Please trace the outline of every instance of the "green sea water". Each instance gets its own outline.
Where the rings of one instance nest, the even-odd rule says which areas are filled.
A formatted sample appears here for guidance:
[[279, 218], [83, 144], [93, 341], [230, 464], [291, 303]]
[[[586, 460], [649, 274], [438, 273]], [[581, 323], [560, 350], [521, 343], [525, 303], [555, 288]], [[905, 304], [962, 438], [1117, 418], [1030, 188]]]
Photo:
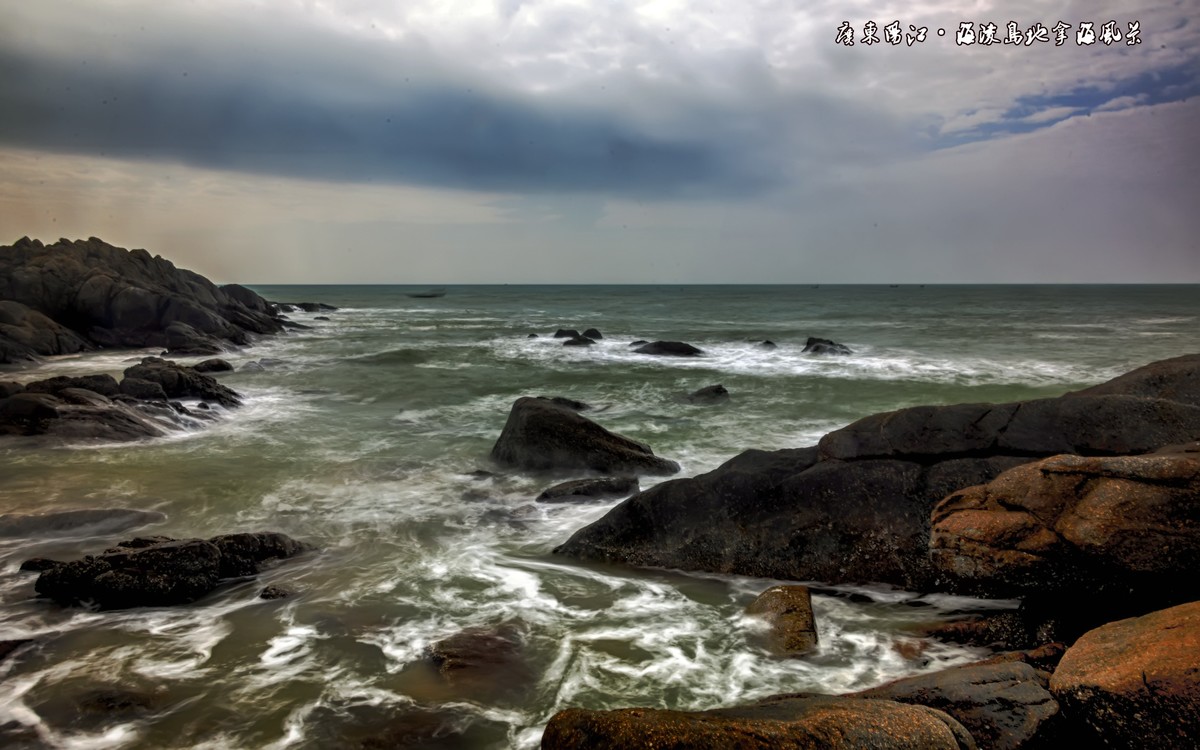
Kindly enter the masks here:
[[[290, 314], [309, 329], [269, 338], [226, 356], [238, 369], [220, 379], [246, 396], [246, 404], [205, 428], [133, 445], [56, 446], [10, 440], [0, 444], [0, 513], [83, 507], [159, 509], [168, 520], [136, 532], [186, 537], [275, 528], [322, 549], [184, 607], [111, 613], [62, 609], [34, 597], [33, 576], [16, 570], [30, 556], [65, 558], [92, 553], [126, 537], [0, 538], [0, 639], [35, 638], [37, 645], [0, 664], [0, 725], [27, 747], [148, 748], [355, 748], [365, 737], [400, 732], [448, 747], [535, 748], [549, 716], [567, 706], [706, 708], [794, 691], [843, 692], [977, 658], [981, 652], [917, 639], [917, 626], [979, 603], [877, 587], [857, 589], [867, 597], [816, 596], [821, 648], [807, 659], [780, 660], [767, 653], [743, 607], [775, 581], [585, 564], [551, 555], [551, 549], [616, 504], [551, 505], [532, 502], [550, 480], [514, 474], [477, 477], [514, 401], [524, 395], [567, 396], [594, 405], [588, 417], [681, 463], [684, 477], [705, 472], [747, 448], [776, 449], [811, 445], [823, 434], [868, 414], [918, 404], [1014, 400], [1050, 396], [1097, 383], [1154, 360], [1200, 351], [1200, 286], [716, 286], [451, 286], [443, 298], [411, 298], [414, 288], [375, 286], [253, 287], [268, 299], [336, 304], [337, 312]], [[428, 666], [426, 646], [464, 628], [515, 623], [523, 634], [521, 668], [486, 686], [449, 683]], [[120, 372], [144, 352], [98, 352], [0, 371], [0, 379], [30, 380], [67, 373]], [[696, 359], [654, 358], [632, 352], [634, 339], [687, 341], [706, 352]], [[117, 688], [143, 696], [132, 709], [84, 711], [80, 697]], [[605, 337], [593, 347], [565, 347], [551, 336], [559, 328], [598, 328]], [[801, 352], [808, 336], [832, 338], [854, 350], [849, 356], [815, 357]], [[727, 404], [689, 405], [684, 395], [719, 382], [732, 393]], [[287, 600], [263, 601], [256, 594], [268, 582], [297, 592]]]

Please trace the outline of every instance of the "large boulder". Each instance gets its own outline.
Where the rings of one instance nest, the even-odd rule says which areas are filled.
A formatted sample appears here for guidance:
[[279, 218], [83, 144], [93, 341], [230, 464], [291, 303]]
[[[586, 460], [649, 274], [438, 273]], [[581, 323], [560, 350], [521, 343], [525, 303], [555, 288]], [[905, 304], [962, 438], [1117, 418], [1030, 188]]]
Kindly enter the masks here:
[[906, 705], [890, 701], [824, 696], [780, 696], [749, 705], [697, 712], [634, 708], [605, 711], [570, 709], [557, 713], [548, 724], [542, 739], [542, 750], [582, 750], [635, 747], [668, 750], [689, 750], [693, 748], [736, 748], [740, 750], [772, 750], [779, 748], [798, 750], [964, 750], [977, 747], [967, 730], [945, 713], [922, 706]]
[[209, 376], [171, 361], [155, 357], [146, 357], [138, 364], [124, 370], [124, 378], [131, 378], [158, 384], [169, 398], [196, 398], [209, 402], [214, 402], [227, 407], [235, 407], [241, 404], [240, 396], [236, 392]]
[[593, 500], [598, 500], [628, 496], [638, 491], [640, 482], [636, 476], [620, 476], [573, 480], [557, 484], [548, 488], [538, 495], [535, 501], [556, 503], [567, 502], [579, 502]]
[[87, 441], [124, 442], [165, 435], [162, 424], [128, 405], [87, 390], [68, 388], [55, 395], [46, 393], [22, 392], [0, 400], [0, 435], [47, 436], [68, 441]]
[[799, 585], [778, 585], [768, 589], [758, 596], [746, 609], [746, 614], [764, 619], [769, 624], [768, 641], [775, 653], [789, 656], [806, 654], [817, 647], [819, 640], [810, 591], [807, 587]]
[[1108, 395], [1125, 395], [1164, 399], [1200, 407], [1200, 354], [1191, 354], [1151, 363], [1101, 384], [1068, 394], [1064, 397]]
[[1028, 596], [1060, 601], [1077, 616], [1091, 610], [1100, 618], [1147, 611], [1200, 597], [1200, 583], [1193, 574], [1200, 564], [1200, 455], [1183, 453], [1108, 457], [1057, 456], [1009, 470], [986, 485], [970, 487], [949, 495], [933, 512], [930, 545], [933, 563], [958, 590], [992, 596]]
[[635, 353], [663, 356], [689, 357], [703, 355], [703, 350], [684, 342], [672, 341], [655, 341], [649, 343], [645, 343], [634, 350]]
[[261, 564], [269, 559], [290, 557], [311, 547], [276, 532], [264, 532], [257, 534], [224, 535], [205, 540], [196, 539], [180, 540], [163, 537], [138, 538], [120, 543], [100, 554], [56, 565], [42, 572], [34, 587], [38, 593], [64, 605], [92, 603], [102, 609], [121, 609], [145, 606], [166, 606], [191, 602], [213, 591], [222, 579], [256, 574]]
[[821, 354], [848, 355], [852, 353], [851, 349], [844, 345], [828, 339], [816, 337], [809, 337], [802, 352], [813, 354]]
[[[248, 344], [250, 334], [278, 333], [283, 328], [269, 305], [245, 288], [227, 293], [201, 276], [141, 250], [124, 250], [95, 238], [44, 245], [40, 241], [23, 238], [11, 246], [0, 247], [0, 300], [7, 300], [0, 312], [0, 361], [11, 361], [12, 353], [22, 353], [8, 342], [15, 342], [36, 354], [66, 353], [90, 346], [113, 347], [168, 347], [168, 328], [176, 324], [177, 341], [234, 344]], [[44, 317], [30, 315], [9, 303], [17, 303]]]
[[1148, 747], [1183, 750], [1200, 747], [1200, 602], [1193, 602], [1135, 618], [1113, 622], [1086, 633], [1069, 648], [1049, 681], [1049, 689], [1062, 706], [1064, 718], [1080, 732], [1088, 745], [1115, 747]]
[[1007, 663], [961, 666], [904, 679], [855, 693], [852, 697], [878, 699], [925, 706], [943, 711], [963, 725], [981, 747], [997, 750], [1016, 750], [1039, 746], [1059, 712], [1059, 706], [1047, 688], [1048, 674], [1018, 660]]
[[585, 470], [606, 473], [666, 475], [677, 473], [680, 469], [677, 463], [655, 456], [652, 450], [644, 444], [611, 432], [567, 407], [545, 398], [523, 397], [514, 403], [506, 423], [490, 455], [500, 464], [530, 470]]

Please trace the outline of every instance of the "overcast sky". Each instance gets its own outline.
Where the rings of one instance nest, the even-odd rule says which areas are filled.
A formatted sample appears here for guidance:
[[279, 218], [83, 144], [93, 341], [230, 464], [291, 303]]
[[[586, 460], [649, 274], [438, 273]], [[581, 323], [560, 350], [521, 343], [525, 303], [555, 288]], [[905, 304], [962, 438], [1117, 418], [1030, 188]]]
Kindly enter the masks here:
[[[609, 283], [1200, 282], [1200, 17], [1197, 0], [1139, 5], [1129, 2], [884, 3], [859, 0], [630, 0], [196, 0], [174, 3], [144, 0], [0, 0], [0, 242], [96, 236], [125, 247], [142, 247], [224, 283]], [[1022, 44], [981, 44], [981, 26], [994, 22], [1003, 40], [1010, 20], [1018, 23]], [[889, 45], [884, 28], [895, 20], [908, 38]], [[975, 44], [957, 44], [963, 22], [971, 22]], [[864, 24], [874, 21], [880, 43], [864, 44]], [[1076, 33], [1092, 23], [1097, 41], [1080, 45]], [[844, 21], [854, 30], [853, 47], [837, 42]], [[1057, 23], [1070, 24], [1063, 44], [1054, 43]], [[1024, 42], [1041, 25], [1049, 41]], [[1110, 20], [1121, 39], [1101, 40]]]

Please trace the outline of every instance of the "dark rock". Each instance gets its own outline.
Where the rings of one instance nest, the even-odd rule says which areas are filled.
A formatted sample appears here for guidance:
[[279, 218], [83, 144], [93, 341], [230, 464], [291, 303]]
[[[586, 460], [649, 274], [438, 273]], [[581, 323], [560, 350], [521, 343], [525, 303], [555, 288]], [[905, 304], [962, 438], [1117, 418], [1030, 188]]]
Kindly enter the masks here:
[[524, 659], [524, 641], [520, 626], [514, 623], [505, 623], [495, 627], [471, 627], [429, 645], [427, 651], [428, 658], [437, 670], [452, 686], [461, 691], [474, 694], [493, 694], [507, 692], [526, 686], [532, 675]]
[[121, 381], [120, 388], [121, 392], [136, 399], [166, 401], [169, 397], [160, 383], [134, 377], [126, 377]]
[[270, 585], [263, 588], [259, 594], [259, 598], [266, 600], [276, 600], [286, 598], [292, 596], [292, 592], [286, 589], [272, 585]]
[[103, 374], [80, 376], [59, 376], [26, 384], [25, 393], [46, 393], [58, 396], [63, 390], [71, 388], [88, 390], [111, 398], [121, 392], [118, 383], [111, 375]]
[[186, 323], [174, 322], [167, 326], [165, 333], [167, 340], [167, 354], [179, 356], [206, 356], [220, 353], [224, 350], [216, 338], [202, 333]]
[[708, 749], [769, 750], [784, 748], [791, 750], [971, 750], [977, 747], [967, 730], [948, 715], [933, 709], [887, 701], [824, 696], [780, 696], [749, 705], [699, 712], [689, 712], [644, 708], [634, 708], [603, 711], [568, 709], [553, 715], [542, 737], [542, 750], [582, 750], [637, 747], [670, 750]]
[[0, 400], [16, 394], [24, 392], [25, 388], [22, 384], [14, 381], [0, 381]]
[[0, 640], [0, 663], [4, 662], [9, 656], [22, 647], [35, 642], [33, 639], [17, 639], [13, 640]]
[[727, 401], [731, 398], [728, 391], [722, 384], [718, 384], [702, 388], [692, 393], [687, 396], [687, 402], [694, 404], [710, 405]]
[[92, 603], [102, 609], [119, 609], [144, 606], [166, 606], [194, 601], [214, 590], [223, 577], [256, 575], [260, 563], [270, 559], [291, 556], [305, 550], [307, 546], [274, 531], [255, 534], [238, 534], [219, 536], [209, 540], [176, 540], [164, 537], [137, 538], [124, 542], [99, 554], [64, 563], [42, 572], [35, 585], [36, 592], [64, 605]]
[[291, 313], [295, 312], [297, 308], [293, 305], [288, 303], [272, 303], [277, 312], [282, 313]]
[[332, 320], [327, 316], [315, 316], [312, 320], [328, 321]]
[[[175, 268], [171, 263], [141, 250], [126, 251], [93, 238], [85, 241], [63, 241], [47, 246], [24, 238], [12, 246], [0, 248], [0, 299], [16, 302], [59, 324], [59, 329], [51, 330], [42, 318], [19, 329], [37, 331], [39, 336], [58, 336], [60, 347], [78, 347], [80, 342], [103, 347], [167, 347], [169, 327], [177, 323], [188, 328], [175, 331], [180, 341], [245, 345], [251, 333], [266, 334], [281, 331], [280, 323], [271, 314], [245, 306], [239, 293], [229, 295], [196, 273]], [[69, 328], [76, 337], [64, 339], [61, 327]], [[7, 329], [0, 335], [0, 342], [14, 339]], [[0, 345], [0, 356], [8, 356], [10, 347]], [[11, 318], [14, 308], [7, 304]]]
[[763, 340], [759, 345], [760, 347], [768, 350], [772, 350], [777, 348], [777, 344], [770, 340]]
[[[1142, 612], [1200, 598], [1200, 584], [1192, 574], [1200, 562], [1200, 456], [1157, 454], [1115, 457], [1058, 456], [1011, 469], [985, 485], [970, 487], [948, 496], [934, 511], [930, 545], [933, 563], [960, 590], [992, 596], [1034, 595], [1062, 601], [1088, 599], [1098, 623], [1129, 612], [1128, 607], [1140, 607]], [[1074, 616], [1080, 616], [1083, 601], [1066, 605]]]
[[640, 346], [649, 343], [648, 341], [639, 339], [629, 343], [628, 346]]
[[93, 348], [91, 344], [78, 334], [41, 313], [16, 301], [0, 299], [0, 364], [31, 360], [41, 356], [46, 356], [75, 353]]
[[343, 700], [334, 698], [320, 701], [304, 717], [305, 747], [345, 750], [401, 750], [407, 748], [426, 750], [457, 750], [506, 746], [505, 733], [507, 726], [496, 721], [480, 718], [476, 712], [445, 707], [428, 708], [408, 703], [395, 704], [368, 702], [357, 699]]
[[200, 373], [225, 372], [234, 370], [233, 365], [224, 359], [214, 358], [201, 361], [191, 368]]
[[[589, 410], [592, 408], [589, 404], [576, 400], [559, 396], [549, 397], [548, 400], [557, 405], [565, 407], [577, 412]], [[537, 397], [540, 398], [547, 398], [545, 397]]]
[[849, 355], [853, 351], [846, 346], [828, 339], [813, 337], [809, 337], [803, 350], [804, 353], [819, 354]]
[[558, 329], [553, 337], [556, 338], [580, 338], [580, 333], [575, 329]]
[[192, 368], [181, 366], [174, 362], [154, 357], [147, 357], [139, 364], [124, 370], [124, 378], [135, 378], [158, 383], [169, 398], [196, 398], [211, 402], [215, 402], [226, 407], [235, 407], [241, 404], [239, 395], [210, 376], [198, 372]]
[[273, 305], [253, 291], [239, 284], [225, 284], [220, 287], [221, 291], [229, 298], [249, 309], [269, 315], [273, 313]]
[[539, 502], [573, 502], [597, 499], [607, 499], [627, 496], [638, 491], [639, 483], [636, 475], [575, 480], [558, 484], [546, 489], [535, 499]]
[[161, 512], [119, 508], [95, 508], [66, 510], [35, 514], [19, 514], [13, 513], [0, 515], [0, 537], [49, 538], [95, 536], [115, 533], [166, 520], [166, 516]]
[[323, 303], [301, 302], [299, 303], [293, 303], [302, 310], [308, 312], [336, 311], [340, 308]]
[[1085, 634], [1067, 650], [1049, 683], [1050, 691], [1060, 703], [1064, 719], [1078, 732], [1083, 743], [1109, 747], [1149, 747], [1185, 750], [1200, 747], [1200, 653], [1200, 602], [1193, 602], [1139, 617], [1110, 623]]
[[593, 339], [582, 336], [568, 339], [562, 344], [565, 346], [590, 346], [596, 343]]
[[78, 389], [65, 389], [63, 393], [70, 401], [45, 393], [19, 393], [0, 401], [0, 435], [46, 435], [70, 441], [95, 440], [122, 442], [164, 435], [162, 428], [137, 411], [122, 403], [108, 400], [96, 393], [84, 398], [88, 392]]
[[22, 572], [41, 572], [63, 564], [62, 562], [45, 558], [31, 558], [23, 562], [18, 569]]
[[1066, 394], [1063, 398], [1109, 395], [1125, 395], [1168, 400], [1200, 407], [1200, 354], [1192, 354], [1151, 363], [1099, 385]]
[[502, 432], [491, 452], [492, 458], [500, 464], [530, 470], [586, 470], [604, 473], [671, 474], [678, 472], [680, 467], [677, 463], [655, 456], [648, 446], [611, 432], [571, 410], [548, 399], [524, 397], [515, 402]]
[[639, 346], [634, 352], [651, 355], [686, 357], [703, 355], [703, 350], [686, 343], [675, 341], [656, 341]]
[[539, 338], [538, 334], [536, 333], [529, 333], [526, 338]]
[[768, 639], [773, 652], [783, 655], [804, 655], [818, 646], [818, 633], [809, 588], [799, 585], [778, 585], [768, 589], [758, 596], [746, 609], [746, 614], [764, 618], [771, 626]]
[[1066, 649], [1065, 645], [1060, 642], [1053, 642], [1034, 648], [1023, 650], [1002, 652], [975, 663], [977, 666], [984, 665], [1019, 663], [1027, 664], [1036, 669], [1047, 673], [1054, 672]]
[[251, 361], [244, 363], [240, 369], [243, 372], [262, 372], [266, 369], [263, 365], [256, 361]]
[[582, 336], [595, 340], [599, 340], [603, 338], [602, 334], [598, 329], [594, 328], [587, 328], [582, 334]]
[[1005, 664], [962, 666], [896, 681], [874, 688], [854, 693], [852, 697], [887, 700], [930, 707], [944, 712], [962, 724], [981, 747], [997, 750], [1017, 750], [1034, 746], [1043, 740], [1047, 728], [1059, 712], [1059, 706], [1047, 689], [1047, 675], [1024, 663], [1014, 662]]

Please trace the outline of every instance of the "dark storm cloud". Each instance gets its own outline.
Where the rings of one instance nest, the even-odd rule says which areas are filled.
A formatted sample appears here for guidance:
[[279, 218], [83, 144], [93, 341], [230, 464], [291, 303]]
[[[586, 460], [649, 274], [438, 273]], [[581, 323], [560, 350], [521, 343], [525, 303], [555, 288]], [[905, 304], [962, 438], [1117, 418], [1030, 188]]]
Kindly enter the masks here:
[[261, 42], [248, 36], [230, 38], [226, 30], [173, 39], [145, 39], [134, 33], [111, 46], [69, 45], [69, 54], [4, 44], [0, 56], [0, 144], [49, 150], [155, 160], [175, 160], [198, 166], [299, 177], [533, 192], [607, 191], [637, 195], [716, 195], [752, 192], [776, 182], [778, 169], [762, 145], [771, 139], [752, 113], [699, 101], [670, 104], [672, 127], [651, 132], [622, 110], [589, 105], [576, 94], [570, 99], [521, 93], [490, 82], [455, 74], [379, 42], [357, 45], [335, 35]]

